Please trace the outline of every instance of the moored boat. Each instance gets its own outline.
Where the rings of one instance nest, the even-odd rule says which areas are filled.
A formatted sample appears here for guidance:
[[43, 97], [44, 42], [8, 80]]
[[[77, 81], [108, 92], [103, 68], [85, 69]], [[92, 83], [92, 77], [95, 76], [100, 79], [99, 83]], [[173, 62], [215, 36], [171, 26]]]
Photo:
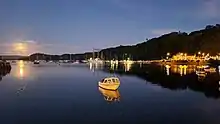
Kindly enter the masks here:
[[120, 82], [118, 78], [116, 77], [110, 77], [102, 79], [100, 82], [98, 82], [99, 87], [110, 90], [117, 90], [120, 85]]
[[36, 64], [40, 64], [40, 61], [36, 60], [32, 63]]
[[210, 73], [216, 72], [216, 68], [210, 67], [206, 67], [203, 69], [207, 72], [211, 72]]
[[203, 66], [198, 66], [196, 72], [197, 75], [200, 76], [206, 76], [206, 71], [205, 71]]

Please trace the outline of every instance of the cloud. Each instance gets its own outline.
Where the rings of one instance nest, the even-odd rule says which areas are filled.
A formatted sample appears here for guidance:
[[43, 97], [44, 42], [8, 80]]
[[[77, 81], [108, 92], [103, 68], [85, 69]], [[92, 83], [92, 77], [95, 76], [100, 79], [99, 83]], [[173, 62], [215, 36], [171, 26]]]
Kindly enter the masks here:
[[159, 36], [173, 32], [178, 32], [178, 30], [176, 29], [155, 29], [151, 31], [151, 34], [155, 36]]
[[25, 40], [21, 42], [25, 43], [29, 43], [36, 44], [37, 42], [33, 40]]

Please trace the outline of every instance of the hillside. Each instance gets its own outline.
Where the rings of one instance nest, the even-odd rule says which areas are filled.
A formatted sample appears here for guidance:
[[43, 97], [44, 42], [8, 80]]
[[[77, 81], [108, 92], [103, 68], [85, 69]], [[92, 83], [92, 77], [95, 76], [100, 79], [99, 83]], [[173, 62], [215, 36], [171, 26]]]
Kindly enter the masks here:
[[[102, 49], [99, 53], [99, 55], [102, 54], [104, 59], [108, 60], [113, 59], [120, 59], [118, 60], [124, 59], [129, 57], [130, 58], [134, 60], [141, 60], [160, 59], [165, 57], [167, 52], [169, 52], [172, 54], [170, 55], [175, 54], [179, 52], [182, 52], [190, 54], [194, 54], [200, 51], [207, 53], [211, 55], [215, 55], [220, 52], [220, 24], [216, 24], [215, 26], [213, 25], [209, 25], [205, 27], [206, 28], [198, 31], [195, 31], [188, 34], [184, 32], [172, 32], [168, 34], [165, 34], [157, 38], [153, 38], [145, 42], [138, 44], [130, 46], [120, 46], [113, 48]], [[93, 56], [91, 52], [88, 53], [78, 54], [72, 54], [72, 59], [87, 59]], [[56, 58], [69, 59], [71, 55], [65, 54], [64, 55], [56, 56], [51, 56], [55, 59]], [[34, 56], [32, 55], [32, 57], [36, 57]]]
[[17, 60], [25, 57], [27, 56], [14, 55], [0, 55], [0, 61], [1, 59], [12, 60]]

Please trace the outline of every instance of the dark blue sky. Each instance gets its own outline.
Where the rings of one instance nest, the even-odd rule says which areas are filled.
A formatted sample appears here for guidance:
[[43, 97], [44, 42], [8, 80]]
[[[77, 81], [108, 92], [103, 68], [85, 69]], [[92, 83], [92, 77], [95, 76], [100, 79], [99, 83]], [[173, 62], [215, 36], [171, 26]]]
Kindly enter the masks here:
[[105, 48], [120, 45], [135, 44], [147, 38], [151, 38], [166, 33], [173, 31], [191, 31], [204, 28], [208, 24], [215, 24], [220, 22], [220, 0], [1, 0], [0, 3], [0, 52], [8, 54], [14, 53], [18, 53], [19, 51], [12, 50], [12, 46], [17, 42], [22, 42], [26, 44], [25, 48], [24, 53], [31, 53], [37, 51], [60, 54], [60, 53], [71, 52], [78, 52], [92, 51], [92, 47], [99, 48]]

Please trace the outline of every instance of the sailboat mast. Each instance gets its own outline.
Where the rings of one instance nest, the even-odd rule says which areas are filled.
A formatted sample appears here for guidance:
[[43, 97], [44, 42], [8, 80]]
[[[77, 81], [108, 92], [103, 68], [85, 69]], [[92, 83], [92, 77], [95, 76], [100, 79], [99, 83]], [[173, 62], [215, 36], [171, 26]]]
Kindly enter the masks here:
[[103, 61], [103, 52], [101, 52], [101, 58]]
[[95, 56], [94, 53], [94, 47], [93, 49], [93, 61]]
[[97, 58], [101, 58], [99, 56], [99, 50], [97, 53]]

